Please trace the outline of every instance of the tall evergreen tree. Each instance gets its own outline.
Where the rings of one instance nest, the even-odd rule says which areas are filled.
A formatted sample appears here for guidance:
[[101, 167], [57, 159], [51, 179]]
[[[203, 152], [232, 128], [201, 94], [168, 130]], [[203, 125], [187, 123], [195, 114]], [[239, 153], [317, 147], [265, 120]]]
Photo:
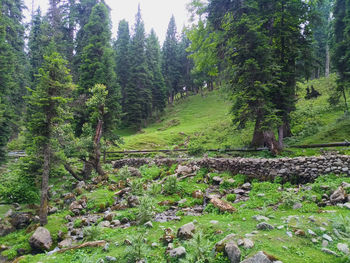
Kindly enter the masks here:
[[336, 68], [338, 75], [337, 90], [343, 97], [345, 105], [345, 110], [348, 111], [347, 98], [346, 94], [349, 89], [350, 83], [350, 0], [336, 0], [334, 8], [334, 41], [333, 62]]
[[88, 22], [84, 28], [87, 42], [82, 52], [82, 63], [79, 72], [80, 78], [78, 91], [79, 95], [88, 95], [91, 88], [96, 84], [102, 84], [106, 86], [109, 94], [107, 101], [107, 106], [109, 110], [109, 113], [105, 115], [104, 126], [106, 133], [111, 132], [116, 129], [119, 118], [119, 102], [120, 92], [115, 73], [114, 54], [111, 45], [111, 23], [108, 9], [105, 4], [100, 3], [93, 8]]
[[141, 10], [139, 5], [135, 20], [134, 33], [131, 40], [130, 49], [130, 81], [128, 83], [125, 94], [127, 108], [126, 115], [126, 121], [127, 125], [133, 126], [138, 129], [140, 129], [144, 121], [150, 116], [152, 109], [152, 93], [150, 85], [150, 80], [145, 51], [145, 33], [144, 24], [141, 15]]
[[0, 155], [4, 157], [3, 147], [7, 142], [11, 134], [14, 134], [18, 132], [18, 124], [24, 105], [22, 97], [25, 93], [25, 87], [27, 84], [27, 73], [26, 60], [24, 50], [24, 35], [23, 16], [22, 12], [24, 8], [23, 2], [20, 0], [4, 0], [0, 2], [0, 81], [0, 99], [2, 106], [6, 108], [6, 111], [2, 115], [2, 125], [0, 133]]
[[146, 58], [151, 80], [152, 102], [152, 110], [155, 114], [159, 113], [163, 111], [166, 105], [166, 101], [165, 86], [164, 79], [161, 72], [161, 54], [159, 42], [157, 36], [152, 28], [151, 32], [146, 41]]
[[54, 161], [58, 157], [54, 153], [58, 150], [54, 148], [56, 139], [55, 132], [58, 126], [62, 124], [64, 120], [64, 108], [67, 103], [67, 96], [72, 88], [71, 77], [66, 66], [67, 62], [57, 53], [53, 53], [50, 57], [46, 57], [42, 67], [39, 71], [40, 77], [39, 83], [35, 90], [31, 90], [31, 94], [28, 98], [28, 102], [29, 106], [27, 128], [28, 135], [27, 137], [30, 141], [26, 150], [27, 154], [37, 160], [39, 158], [39, 165], [37, 173], [41, 171], [41, 202], [39, 215], [41, 225], [47, 224], [48, 202], [48, 187], [50, 174], [55, 164]]
[[118, 26], [117, 38], [114, 44], [114, 49], [116, 56], [116, 71], [119, 84], [121, 88], [121, 100], [122, 112], [127, 112], [126, 95], [126, 89], [128, 84], [130, 71], [130, 64], [129, 59], [130, 61], [129, 53], [130, 37], [129, 26], [128, 22], [124, 20], [121, 20]]
[[165, 40], [163, 44], [162, 51], [162, 71], [165, 81], [167, 89], [167, 94], [170, 103], [173, 103], [175, 96], [179, 91], [180, 87], [180, 81], [181, 76], [180, 67], [178, 56], [178, 42], [176, 25], [174, 16], [172, 16], [169, 23]]

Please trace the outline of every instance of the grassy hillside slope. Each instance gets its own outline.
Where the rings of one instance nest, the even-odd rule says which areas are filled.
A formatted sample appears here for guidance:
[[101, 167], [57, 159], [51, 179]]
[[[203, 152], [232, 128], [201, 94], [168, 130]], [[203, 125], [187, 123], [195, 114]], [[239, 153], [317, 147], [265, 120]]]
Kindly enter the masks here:
[[[198, 95], [188, 97], [178, 102], [173, 106], [169, 106], [162, 117], [158, 122], [151, 124], [141, 131], [137, 133], [130, 131], [120, 131], [125, 144], [120, 147], [125, 150], [136, 149], [165, 149], [184, 148], [198, 145], [205, 148], [220, 148], [239, 147], [248, 145], [251, 139], [253, 125], [248, 126], [245, 130], [237, 131], [232, 127], [230, 111], [230, 102], [225, 99], [225, 94], [217, 90], [204, 96]], [[334, 142], [350, 140], [350, 117], [344, 115], [342, 99], [338, 107], [331, 107], [328, 102], [329, 95], [336, 84], [336, 79], [335, 75], [331, 75], [328, 79], [324, 78], [304, 83], [299, 83], [297, 92], [298, 94], [297, 109], [292, 115], [292, 131], [295, 136], [287, 141], [288, 144], [306, 144], [326, 142]], [[306, 88], [312, 86], [321, 93], [321, 96], [315, 99], [305, 100]]]

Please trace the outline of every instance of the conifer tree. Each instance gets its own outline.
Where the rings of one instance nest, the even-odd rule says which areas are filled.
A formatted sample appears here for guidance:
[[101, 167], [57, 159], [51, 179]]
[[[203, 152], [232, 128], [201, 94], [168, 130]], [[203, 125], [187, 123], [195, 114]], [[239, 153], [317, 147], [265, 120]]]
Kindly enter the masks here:
[[344, 105], [345, 111], [348, 111], [347, 97], [346, 95], [350, 85], [350, 21], [350, 0], [336, 0], [334, 8], [334, 41], [333, 62], [335, 66], [338, 73], [337, 89], [338, 93], [343, 97], [344, 101]]
[[6, 145], [10, 135], [18, 132], [19, 128], [18, 122], [20, 121], [21, 115], [24, 105], [22, 97], [25, 93], [25, 87], [27, 84], [27, 70], [24, 49], [24, 27], [22, 22], [23, 16], [22, 11], [24, 8], [22, 1], [18, 0], [4, 0], [0, 2], [0, 87], [0, 100], [2, 105], [2, 109], [6, 108], [2, 115], [0, 134], [0, 159], [5, 156], [3, 148]]
[[57, 143], [55, 143], [56, 138], [55, 134], [56, 128], [64, 122], [64, 109], [68, 101], [66, 96], [70, 93], [72, 86], [71, 77], [67, 68], [67, 63], [58, 53], [54, 52], [50, 57], [46, 56], [42, 67], [39, 71], [40, 77], [39, 83], [35, 90], [30, 90], [31, 94], [28, 98], [29, 109], [28, 114], [27, 129], [29, 142], [26, 151], [29, 156], [33, 156], [33, 159], [40, 160], [38, 172], [41, 172], [41, 202], [39, 215], [41, 225], [47, 224], [48, 200], [48, 187], [50, 174], [55, 164], [54, 160], [58, 157], [54, 153], [58, 150], [54, 148]]
[[117, 38], [114, 44], [114, 49], [116, 56], [116, 72], [119, 84], [121, 88], [121, 102], [122, 112], [127, 112], [126, 95], [126, 91], [129, 79], [130, 69], [130, 61], [129, 52], [130, 38], [129, 25], [127, 21], [123, 20], [119, 22], [118, 29]]
[[[88, 22], [85, 26], [84, 29], [86, 36], [86, 45], [82, 52], [82, 61], [79, 72], [80, 78], [78, 92], [79, 95], [87, 95], [91, 92], [88, 90], [96, 84], [102, 84], [106, 86], [108, 91], [107, 107], [109, 108], [109, 113], [105, 117], [104, 124], [105, 132], [110, 133], [116, 128], [119, 118], [119, 112], [120, 108], [119, 103], [120, 92], [115, 73], [114, 54], [111, 45], [111, 23], [108, 9], [102, 2], [93, 8]], [[86, 122], [86, 117], [83, 116], [82, 123]]]
[[161, 71], [161, 54], [159, 42], [157, 36], [152, 28], [151, 32], [146, 41], [146, 54], [147, 64], [150, 74], [151, 81], [152, 101], [152, 112], [159, 113], [163, 111], [166, 105], [165, 89], [165, 85], [163, 77]]
[[175, 96], [179, 91], [180, 87], [180, 81], [179, 81], [181, 77], [179, 61], [178, 56], [178, 45], [177, 32], [175, 20], [174, 16], [172, 16], [169, 23], [165, 40], [162, 49], [162, 71], [167, 89], [167, 94], [170, 103], [173, 103]]
[[141, 15], [141, 10], [139, 5], [135, 20], [134, 33], [131, 40], [130, 49], [130, 81], [128, 83], [125, 94], [127, 109], [124, 113], [126, 116], [126, 121], [127, 125], [135, 127], [136, 129], [140, 129], [144, 121], [150, 116], [152, 108], [152, 93], [150, 85], [150, 80], [145, 51], [145, 33], [144, 24]]

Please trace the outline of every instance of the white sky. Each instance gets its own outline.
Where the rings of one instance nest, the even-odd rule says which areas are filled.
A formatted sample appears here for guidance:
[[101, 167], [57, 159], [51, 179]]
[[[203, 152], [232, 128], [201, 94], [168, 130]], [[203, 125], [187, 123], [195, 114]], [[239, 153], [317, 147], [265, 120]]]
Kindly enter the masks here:
[[[113, 37], [115, 37], [120, 19], [126, 19], [129, 23], [130, 30], [132, 30], [134, 23], [138, 5], [140, 2], [142, 17], [148, 34], [153, 27], [157, 35], [161, 44], [162, 44], [165, 38], [166, 32], [171, 16], [174, 14], [178, 32], [180, 33], [184, 25], [188, 24], [189, 15], [186, 9], [186, 4], [190, 2], [190, 0], [105, 0], [111, 9], [111, 15], [113, 26]], [[48, 0], [34, 0], [35, 6], [35, 11], [39, 5], [45, 14], [48, 6]], [[32, 5], [32, 0], [23, 0], [28, 8], [27, 16], [31, 13]]]

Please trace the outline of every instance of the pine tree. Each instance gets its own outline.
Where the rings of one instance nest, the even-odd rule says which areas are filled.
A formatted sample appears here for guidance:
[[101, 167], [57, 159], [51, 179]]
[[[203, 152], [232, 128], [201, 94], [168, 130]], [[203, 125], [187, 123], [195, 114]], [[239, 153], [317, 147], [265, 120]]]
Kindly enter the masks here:
[[[190, 53], [187, 50], [190, 45], [190, 41], [186, 33], [186, 29], [184, 28], [181, 35], [181, 39], [178, 46], [178, 58], [180, 67], [181, 81], [180, 80], [181, 94], [182, 94], [188, 91], [192, 90], [192, 89], [194, 85], [192, 77], [191, 72], [193, 68], [193, 60], [189, 57]], [[208, 86], [212, 87], [212, 82], [210, 82]]]
[[349, 88], [350, 84], [350, 25], [350, 0], [336, 0], [334, 8], [334, 41], [333, 62], [335, 66], [338, 73], [337, 89], [338, 93], [342, 95], [344, 100], [345, 111], [348, 111], [347, 98], [346, 94]]
[[11, 135], [15, 135], [19, 130], [18, 124], [24, 105], [22, 97], [25, 93], [24, 88], [27, 83], [26, 66], [26, 62], [24, 50], [24, 27], [22, 22], [23, 16], [22, 11], [24, 7], [22, 2], [18, 0], [4, 0], [0, 2], [0, 81], [0, 99], [2, 114], [1, 118], [0, 139], [0, 162], [4, 159], [5, 154], [4, 147]]
[[150, 84], [150, 78], [146, 60], [145, 47], [145, 33], [144, 24], [142, 20], [140, 7], [139, 5], [134, 28], [134, 33], [131, 40], [130, 49], [130, 80], [125, 91], [125, 103], [127, 108], [127, 112], [124, 112], [127, 125], [135, 127], [136, 129], [140, 129], [144, 121], [151, 115], [152, 107], [152, 94]]
[[181, 76], [179, 60], [178, 55], [178, 45], [177, 32], [175, 20], [174, 16], [172, 16], [169, 23], [165, 40], [162, 49], [162, 71], [167, 89], [167, 94], [170, 103], [173, 103], [175, 96], [180, 90], [180, 81]]
[[166, 105], [165, 86], [164, 79], [161, 72], [161, 54], [159, 42], [157, 36], [152, 28], [151, 32], [146, 41], [146, 54], [147, 64], [150, 74], [151, 79], [152, 97], [152, 111], [157, 114], [163, 111]]
[[114, 49], [116, 56], [116, 73], [118, 78], [118, 82], [121, 88], [121, 100], [122, 112], [127, 112], [126, 97], [126, 91], [128, 83], [130, 76], [130, 63], [129, 50], [130, 40], [129, 25], [127, 21], [123, 20], [119, 24], [118, 29], [116, 42], [115, 40], [114, 45]]
[[53, 147], [58, 144], [54, 142], [56, 138], [55, 131], [64, 121], [64, 108], [68, 102], [67, 97], [72, 87], [71, 77], [66, 66], [67, 62], [57, 53], [54, 53], [50, 56], [45, 58], [43, 66], [39, 71], [40, 77], [39, 83], [35, 90], [30, 90], [31, 94], [28, 98], [29, 109], [28, 114], [27, 129], [29, 142], [26, 142], [28, 146], [26, 150], [27, 154], [35, 159], [39, 158], [40, 160], [38, 172], [42, 170], [41, 182], [41, 202], [39, 215], [41, 225], [47, 224], [48, 198], [48, 186], [50, 174], [55, 164], [54, 160], [58, 157], [54, 153], [58, 150]]
[[[120, 108], [119, 103], [120, 92], [115, 73], [114, 54], [111, 45], [111, 23], [108, 9], [102, 2], [93, 8], [88, 22], [85, 26], [84, 29], [86, 36], [86, 45], [82, 52], [82, 62], [79, 71], [80, 78], [78, 92], [79, 95], [87, 95], [91, 92], [88, 90], [96, 84], [102, 84], [106, 86], [108, 91], [107, 107], [109, 108], [109, 113], [105, 116], [104, 125], [106, 133], [112, 133], [113, 130], [116, 129], [119, 118], [119, 112]], [[83, 116], [82, 124], [86, 121], [86, 117]]]

